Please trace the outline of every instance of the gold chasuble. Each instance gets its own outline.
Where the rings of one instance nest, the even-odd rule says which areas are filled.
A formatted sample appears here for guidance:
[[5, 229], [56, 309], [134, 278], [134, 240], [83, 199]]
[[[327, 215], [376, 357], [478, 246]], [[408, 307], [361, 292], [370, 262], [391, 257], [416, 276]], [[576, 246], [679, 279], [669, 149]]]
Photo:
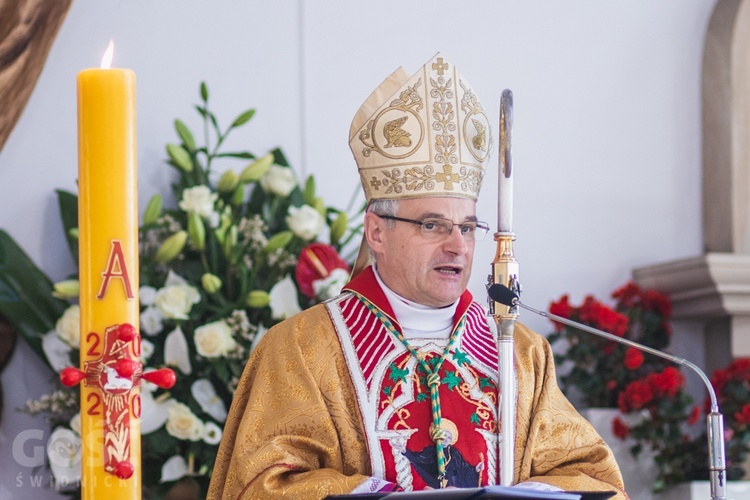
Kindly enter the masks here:
[[[321, 499], [331, 494], [439, 488], [436, 446], [430, 429], [434, 415], [426, 367], [439, 379], [438, 391], [445, 473], [443, 485], [469, 488], [500, 483], [497, 401], [497, 335], [483, 308], [466, 291], [457, 304], [452, 338], [411, 338], [404, 344], [400, 325], [371, 267], [354, 278], [341, 295], [301, 313], [271, 329], [250, 357], [230, 410], [209, 488], [209, 499]], [[547, 483], [569, 491], [618, 491], [616, 498], [627, 499], [614, 456], [589, 423], [577, 413], [557, 387], [552, 353], [546, 339], [518, 324], [515, 333], [518, 393], [514, 483], [529, 481]], [[423, 359], [419, 362], [407, 344]]]

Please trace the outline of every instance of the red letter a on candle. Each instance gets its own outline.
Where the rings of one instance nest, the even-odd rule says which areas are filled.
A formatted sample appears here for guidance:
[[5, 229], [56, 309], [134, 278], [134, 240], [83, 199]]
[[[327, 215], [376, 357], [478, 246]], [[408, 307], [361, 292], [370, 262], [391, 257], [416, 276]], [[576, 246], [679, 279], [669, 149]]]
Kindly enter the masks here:
[[102, 273], [103, 279], [99, 293], [97, 295], [97, 299], [102, 299], [105, 295], [109, 286], [110, 279], [114, 277], [118, 277], [122, 279], [127, 299], [133, 299], [134, 297], [127, 268], [120, 241], [116, 240], [112, 240], [112, 246], [108, 260], [106, 272]]

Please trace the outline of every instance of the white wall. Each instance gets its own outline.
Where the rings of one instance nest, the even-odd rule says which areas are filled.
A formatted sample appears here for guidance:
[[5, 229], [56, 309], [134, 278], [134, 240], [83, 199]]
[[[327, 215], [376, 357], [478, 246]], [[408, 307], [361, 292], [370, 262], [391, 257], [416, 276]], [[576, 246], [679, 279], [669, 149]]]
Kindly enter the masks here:
[[[110, 38], [115, 40], [115, 66], [134, 68], [138, 81], [139, 200], [143, 206], [154, 192], [169, 193], [170, 170], [163, 165], [165, 143], [176, 140], [171, 123], [177, 116], [196, 128], [199, 122], [193, 109], [200, 80], [207, 80], [215, 110], [226, 124], [246, 106], [258, 109], [254, 121], [239, 133], [234, 145], [259, 153], [280, 145], [298, 171], [315, 174], [325, 199], [343, 207], [359, 180], [347, 142], [350, 121], [363, 100], [399, 64], [412, 73], [438, 51], [459, 67], [497, 123], [500, 93], [507, 87], [514, 92], [515, 246], [527, 303], [542, 308], [565, 292], [577, 303], [589, 292], [603, 298], [629, 278], [631, 268], [701, 254], [700, 81], [703, 41], [714, 0], [570, 0], [565, 2], [477, 0], [459, 3], [445, 0], [317, 1], [143, 0], [75, 0], [24, 114], [0, 154], [0, 224], [55, 281], [74, 271], [62, 237], [54, 189], [74, 189], [77, 169], [75, 100], [75, 73], [97, 64]], [[44, 393], [47, 374], [38, 374], [39, 386], [17, 384], [26, 364], [19, 357], [2, 377], [7, 403], [0, 428], [0, 498], [20, 498], [23, 493], [16, 486], [17, 473], [31, 474], [10, 457], [11, 430], [30, 424], [14, 411], [25, 399]], [[478, 248], [470, 290], [479, 297], [495, 250], [490, 239]], [[480, 217], [495, 224], [497, 172], [488, 172], [478, 210]], [[543, 333], [551, 330], [545, 321], [523, 314], [521, 319]], [[26, 349], [15, 357], [31, 356]]]

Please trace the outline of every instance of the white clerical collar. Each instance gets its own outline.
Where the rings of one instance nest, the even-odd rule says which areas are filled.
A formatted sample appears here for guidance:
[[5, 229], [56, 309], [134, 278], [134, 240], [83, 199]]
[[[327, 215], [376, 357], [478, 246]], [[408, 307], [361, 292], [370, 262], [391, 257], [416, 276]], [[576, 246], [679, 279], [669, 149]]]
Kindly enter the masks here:
[[440, 308], [435, 308], [417, 303], [404, 298], [397, 294], [384, 284], [375, 267], [374, 274], [387, 299], [406, 338], [448, 338], [452, 332], [454, 315], [459, 301], [448, 306]]

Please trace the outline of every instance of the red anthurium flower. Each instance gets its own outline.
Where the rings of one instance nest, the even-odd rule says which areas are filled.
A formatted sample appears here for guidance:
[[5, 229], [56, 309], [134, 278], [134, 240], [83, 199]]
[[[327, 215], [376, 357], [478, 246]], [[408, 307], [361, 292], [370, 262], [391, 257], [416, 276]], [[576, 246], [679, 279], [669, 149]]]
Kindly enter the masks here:
[[313, 289], [313, 282], [328, 277], [332, 270], [339, 268], [349, 271], [349, 266], [332, 246], [321, 243], [312, 243], [304, 248], [299, 255], [298, 262], [295, 269], [295, 277], [300, 290], [304, 295], [311, 298], [315, 298], [315, 293]]

